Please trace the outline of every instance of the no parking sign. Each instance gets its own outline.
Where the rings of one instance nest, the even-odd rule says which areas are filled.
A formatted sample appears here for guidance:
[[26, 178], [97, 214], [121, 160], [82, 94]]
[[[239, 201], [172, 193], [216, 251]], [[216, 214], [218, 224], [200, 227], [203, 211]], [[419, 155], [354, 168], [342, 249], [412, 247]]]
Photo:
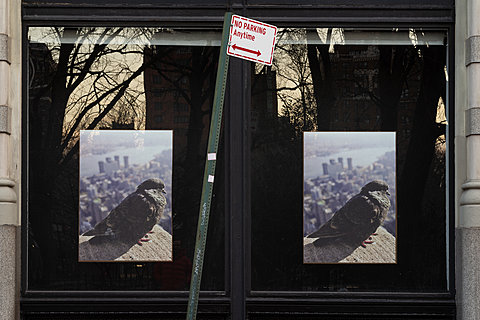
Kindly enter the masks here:
[[268, 65], [272, 65], [277, 29], [277, 27], [254, 20], [236, 15], [232, 15], [232, 18], [230, 28], [229, 43], [227, 53], [229, 55]]

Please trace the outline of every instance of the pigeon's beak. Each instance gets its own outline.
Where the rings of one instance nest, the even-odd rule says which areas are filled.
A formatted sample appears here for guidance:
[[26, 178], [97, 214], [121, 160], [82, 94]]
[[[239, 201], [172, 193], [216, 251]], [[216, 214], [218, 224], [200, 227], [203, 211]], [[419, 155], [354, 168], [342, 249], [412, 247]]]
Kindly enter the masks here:
[[387, 190], [386, 189], [386, 194], [390, 196], [390, 192]]
[[164, 194], [166, 194], [166, 192], [163, 188], [161, 192]]

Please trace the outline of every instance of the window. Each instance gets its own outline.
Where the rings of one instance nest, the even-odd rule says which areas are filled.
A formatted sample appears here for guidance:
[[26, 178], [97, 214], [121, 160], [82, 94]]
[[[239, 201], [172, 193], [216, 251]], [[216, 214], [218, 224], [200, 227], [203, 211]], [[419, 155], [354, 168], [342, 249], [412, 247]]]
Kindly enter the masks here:
[[175, 106], [176, 111], [180, 113], [187, 112], [188, 112], [189, 108], [188, 104], [184, 103], [177, 103]]
[[176, 123], [188, 123], [189, 118], [185, 116], [175, 116], [174, 121]]
[[162, 80], [161, 76], [159, 75], [155, 75], [154, 73], [153, 78], [153, 83], [156, 84], [161, 84]]
[[[123, 291], [127, 290], [176, 291], [188, 290], [195, 242], [196, 223], [199, 209], [197, 205], [201, 195], [201, 183], [208, 133], [208, 122], [210, 118], [218, 52], [218, 46], [195, 46], [178, 48], [175, 41], [167, 40], [175, 30], [163, 30], [144, 28], [67, 27], [63, 28], [33, 27], [28, 30], [29, 48], [29, 146], [27, 158], [30, 181], [28, 188], [28, 247], [28, 289], [66, 291], [91, 290]], [[135, 263], [121, 262], [101, 264], [78, 262], [77, 252], [79, 229], [78, 222], [79, 210], [79, 133], [80, 129], [99, 130], [150, 130], [163, 129], [174, 130], [173, 163], [174, 169], [172, 191], [174, 263]], [[205, 266], [202, 289], [209, 291], [225, 291], [224, 268], [225, 264], [224, 197], [223, 173], [220, 169], [215, 180], [218, 184], [212, 206], [212, 222], [219, 227], [211, 229]], [[181, 121], [174, 117], [177, 95], [185, 99]], [[137, 165], [133, 153], [121, 176], [128, 176], [128, 169]], [[220, 153], [216, 158], [222, 168], [223, 157]], [[193, 39], [202, 35], [194, 32], [189, 35]], [[123, 182], [113, 178], [120, 188]], [[195, 79], [187, 83], [181, 79]], [[96, 162], [91, 165], [97, 170], [98, 166]], [[103, 162], [104, 170], [109, 163]], [[52, 113], [55, 104], [57, 112]], [[180, 54], [181, 63], [177, 63]]]
[[[437, 34], [427, 42], [391, 44], [388, 37], [397, 37], [396, 32], [372, 33], [340, 28], [342, 42], [334, 44], [319, 40], [324, 29], [284, 29], [279, 31], [279, 41], [272, 68], [257, 64], [252, 69], [252, 118], [259, 119], [252, 134], [251, 155], [251, 283], [252, 291], [343, 292], [395, 290], [446, 291], [448, 287], [447, 268], [447, 240], [445, 232], [448, 221], [446, 202], [446, 160], [448, 149], [445, 139], [446, 132], [446, 48], [443, 42], [444, 35]], [[353, 182], [354, 190], [341, 201], [342, 192], [329, 192], [335, 199], [333, 208], [323, 203], [315, 203], [334, 213], [368, 181], [376, 179], [376, 175], [368, 176], [366, 163], [350, 176], [322, 177], [320, 162], [317, 164], [318, 172], [310, 176], [306, 171], [308, 163], [314, 160], [302, 157], [304, 132], [354, 132], [396, 132], [396, 179], [389, 180], [390, 190], [398, 204], [398, 220], [386, 220], [382, 226], [398, 241], [392, 252], [396, 257], [392, 264], [349, 265], [345, 264], [302, 264], [302, 230], [311, 225], [310, 234], [332, 215], [323, 216], [309, 203], [307, 219], [302, 220], [305, 183], [320, 189], [327, 182], [335, 189]], [[336, 151], [332, 150], [333, 142], [323, 140], [323, 152], [345, 158], [358, 146], [343, 146]], [[359, 46], [351, 39], [363, 36], [363, 45]], [[355, 74], [355, 92], [349, 77], [345, 73]], [[354, 163], [368, 157], [364, 155], [353, 159]]]

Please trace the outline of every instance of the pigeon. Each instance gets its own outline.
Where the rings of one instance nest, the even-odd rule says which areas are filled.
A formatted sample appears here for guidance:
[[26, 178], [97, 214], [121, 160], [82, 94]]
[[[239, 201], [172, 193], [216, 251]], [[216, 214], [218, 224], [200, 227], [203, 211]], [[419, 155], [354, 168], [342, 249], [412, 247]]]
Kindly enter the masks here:
[[138, 186], [136, 191], [130, 194], [101, 221], [92, 229], [82, 234], [85, 236], [95, 236], [88, 241], [92, 244], [99, 244], [105, 241], [118, 241], [129, 244], [133, 244], [137, 243], [141, 246], [141, 241], [149, 241], [143, 237], [160, 221], [166, 204], [165, 191], [165, 184], [161, 179], [153, 178], [144, 181]]
[[369, 243], [374, 243], [370, 239], [377, 229], [384, 221], [387, 215], [390, 205], [388, 186], [384, 181], [375, 180], [368, 183], [361, 189], [360, 193], [352, 197], [343, 207], [336, 211], [332, 218], [323, 225], [316, 231], [307, 236], [309, 238], [319, 238], [312, 243], [317, 247], [338, 242], [342, 242], [353, 247], [364, 246]]

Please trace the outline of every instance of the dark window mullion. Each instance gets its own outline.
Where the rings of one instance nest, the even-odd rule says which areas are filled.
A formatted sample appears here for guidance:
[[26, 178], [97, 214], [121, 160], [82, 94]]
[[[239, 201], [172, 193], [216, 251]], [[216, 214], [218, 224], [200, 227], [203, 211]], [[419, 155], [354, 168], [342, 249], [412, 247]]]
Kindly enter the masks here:
[[231, 266], [230, 272], [231, 296], [231, 310], [232, 320], [241, 320], [245, 319], [245, 238], [244, 199], [245, 195], [244, 182], [245, 173], [244, 152], [246, 148], [244, 136], [244, 110], [246, 95], [244, 83], [245, 75], [243, 65], [247, 63], [233, 57], [230, 61], [229, 79], [230, 83], [229, 98], [230, 103], [229, 107], [228, 120], [226, 117], [226, 124], [228, 124], [228, 132], [230, 179], [230, 190], [229, 195], [231, 212], [230, 229], [231, 248], [230, 252]]

